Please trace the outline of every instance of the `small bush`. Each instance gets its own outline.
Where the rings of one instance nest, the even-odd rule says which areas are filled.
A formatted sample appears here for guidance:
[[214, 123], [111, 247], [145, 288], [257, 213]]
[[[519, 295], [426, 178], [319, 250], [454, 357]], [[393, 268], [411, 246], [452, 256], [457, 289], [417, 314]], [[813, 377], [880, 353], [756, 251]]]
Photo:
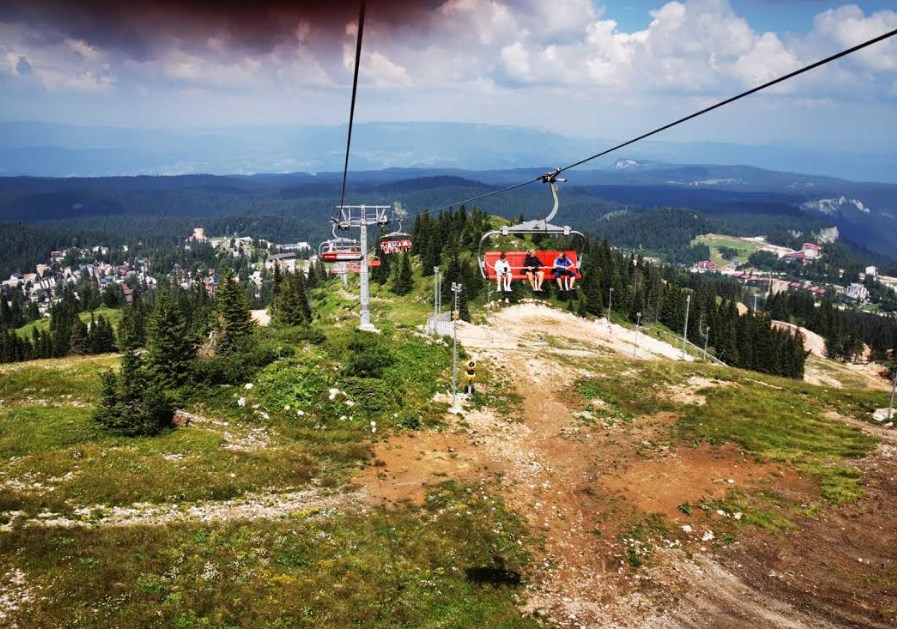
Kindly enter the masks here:
[[155, 435], [171, 426], [174, 410], [171, 402], [155, 382], [148, 378], [139, 357], [131, 353], [124, 355], [121, 374], [117, 375], [113, 372], [106, 372], [101, 376], [103, 389], [100, 403], [94, 414], [94, 419], [105, 429], [114, 434], [130, 437]]
[[193, 367], [193, 375], [196, 382], [209, 385], [238, 384], [251, 380], [261, 369], [281, 358], [292, 355], [294, 350], [291, 346], [275, 340], [266, 340], [262, 342], [257, 342], [253, 339], [247, 339], [241, 342], [229, 353], [222, 355], [217, 355], [196, 361]]
[[342, 381], [341, 387], [350, 400], [355, 402], [366, 417], [375, 418], [397, 407], [401, 401], [396, 388], [393, 384], [382, 379], [351, 377]]
[[387, 339], [380, 335], [354, 330], [348, 346], [350, 354], [345, 370], [346, 375], [367, 378], [380, 378], [383, 374], [384, 370], [388, 368], [394, 363], [395, 359]]

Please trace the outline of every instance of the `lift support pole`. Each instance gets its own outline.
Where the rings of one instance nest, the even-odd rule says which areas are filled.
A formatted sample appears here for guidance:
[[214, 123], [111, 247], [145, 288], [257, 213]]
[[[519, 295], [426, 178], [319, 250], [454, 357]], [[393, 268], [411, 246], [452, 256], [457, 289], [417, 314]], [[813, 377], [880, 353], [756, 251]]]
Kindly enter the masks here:
[[360, 315], [359, 330], [377, 332], [377, 328], [371, 323], [370, 311], [369, 272], [367, 242], [367, 227], [384, 225], [388, 223], [388, 218], [386, 212], [392, 206], [362, 205], [344, 205], [339, 207], [340, 219], [335, 223], [339, 229], [345, 230], [357, 228], [360, 230], [360, 242], [362, 253], [362, 258], [360, 262]]

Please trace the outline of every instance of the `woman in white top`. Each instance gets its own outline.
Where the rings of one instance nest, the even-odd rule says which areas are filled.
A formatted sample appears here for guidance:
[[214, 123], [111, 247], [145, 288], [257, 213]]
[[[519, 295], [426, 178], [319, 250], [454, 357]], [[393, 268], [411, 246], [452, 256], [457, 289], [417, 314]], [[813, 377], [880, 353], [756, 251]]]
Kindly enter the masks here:
[[509, 262], [507, 261], [505, 252], [501, 252], [499, 258], [495, 263], [494, 268], [496, 273], [497, 291], [500, 292], [511, 292], [511, 281], [512, 277], [511, 268]]

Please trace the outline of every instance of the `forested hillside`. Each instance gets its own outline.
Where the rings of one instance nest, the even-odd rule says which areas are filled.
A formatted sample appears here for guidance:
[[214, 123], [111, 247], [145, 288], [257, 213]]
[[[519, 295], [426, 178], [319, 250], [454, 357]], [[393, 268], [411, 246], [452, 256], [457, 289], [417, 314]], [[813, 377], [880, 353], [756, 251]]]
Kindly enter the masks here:
[[[77, 243], [171, 246], [184, 239], [196, 225], [215, 235], [247, 233], [276, 242], [319, 241], [327, 237], [341, 181], [335, 173], [297, 175], [139, 177], [47, 179], [33, 178], [0, 178], [0, 242], [9, 246], [0, 247], [0, 276], [30, 269], [51, 250]], [[800, 210], [801, 195], [778, 192], [746, 192], [677, 186], [579, 185], [577, 176], [571, 174], [571, 181], [561, 187], [561, 212], [555, 221], [609, 240], [613, 245], [624, 246], [677, 263], [688, 264], [708, 256], [704, 248], [690, 243], [700, 233], [714, 232], [748, 236], [766, 235], [771, 242], [788, 243], [803, 239], [837, 223], [836, 218]], [[469, 173], [464, 177], [420, 170], [392, 170], [354, 174], [345, 199], [349, 203], [402, 203], [412, 215], [495, 190], [491, 182], [518, 181], [531, 174], [530, 170]], [[552, 203], [545, 186], [535, 184], [508, 193], [489, 197], [477, 203], [480, 209], [498, 216], [536, 218], [546, 215]], [[849, 247], [863, 260], [887, 268], [893, 264], [885, 255], [868, 253], [863, 246], [868, 240], [880, 248], [881, 238], [890, 238], [886, 229], [879, 229], [873, 241], [852, 227], [857, 220], [874, 222], [876, 214], [853, 219], [846, 232]], [[587, 183], [595, 177], [588, 171], [578, 178]]]

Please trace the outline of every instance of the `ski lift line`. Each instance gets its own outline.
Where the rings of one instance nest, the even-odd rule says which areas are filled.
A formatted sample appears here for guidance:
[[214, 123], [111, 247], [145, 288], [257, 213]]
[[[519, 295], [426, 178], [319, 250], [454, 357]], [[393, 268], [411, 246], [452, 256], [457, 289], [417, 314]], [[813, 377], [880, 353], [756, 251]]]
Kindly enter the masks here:
[[451, 208], [457, 205], [462, 205], [491, 196], [502, 193], [507, 192], [538, 182], [542, 181], [542, 175], [528, 181], [497, 190], [492, 191], [437, 208], [416, 213], [414, 216], [437, 212]]
[[366, 0], [361, 0], [358, 25], [358, 31], [355, 58], [355, 62], [348, 129], [346, 150], [340, 200], [340, 208], [344, 205], [348, 167], [349, 160], [357, 92], [358, 80], [360, 67]]
[[[772, 80], [684, 117], [588, 157], [563, 167], [558, 168], [553, 174], [559, 174], [658, 134], [720, 108], [784, 82], [888, 39], [897, 35], [897, 28], [876, 37], [817, 61], [792, 72]], [[539, 181], [544, 181], [544, 176], [540, 176], [524, 182], [453, 203], [434, 209], [418, 212], [414, 216], [437, 212], [459, 205], [479, 200], [493, 195], [511, 191]]]

